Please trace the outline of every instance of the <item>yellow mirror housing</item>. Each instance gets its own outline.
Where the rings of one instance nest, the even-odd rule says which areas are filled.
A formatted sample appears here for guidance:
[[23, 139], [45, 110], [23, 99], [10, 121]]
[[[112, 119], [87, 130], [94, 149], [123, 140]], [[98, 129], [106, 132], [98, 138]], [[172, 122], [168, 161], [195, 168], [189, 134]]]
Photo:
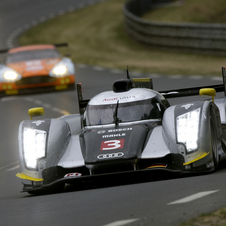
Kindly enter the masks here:
[[40, 107], [36, 107], [38, 108], [32, 108], [28, 110], [28, 114], [29, 114], [31, 121], [33, 116], [34, 117], [35, 117], [44, 115], [45, 111], [44, 113], [44, 108]]
[[199, 90], [199, 95], [202, 96], [202, 95], [211, 96], [212, 97], [212, 101], [214, 102], [214, 98], [216, 95], [216, 90], [212, 88], [204, 88]]

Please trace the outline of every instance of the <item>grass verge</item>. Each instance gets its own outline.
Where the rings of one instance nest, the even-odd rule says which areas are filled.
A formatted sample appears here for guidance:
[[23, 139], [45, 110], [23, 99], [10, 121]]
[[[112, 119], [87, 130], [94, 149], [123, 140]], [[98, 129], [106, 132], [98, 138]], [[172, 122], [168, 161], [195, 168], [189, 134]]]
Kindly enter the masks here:
[[222, 209], [216, 211], [208, 214], [203, 214], [198, 217], [185, 222], [178, 225], [179, 226], [226, 226], [226, 208], [222, 208]]
[[127, 0], [110, 0], [82, 9], [76, 11], [47, 21], [38, 25], [24, 33], [20, 38], [20, 44], [23, 45], [38, 43], [54, 43], [69, 42], [70, 50], [72, 54], [72, 60], [76, 63], [101, 66], [109, 68], [116, 68], [126, 70], [127, 64], [131, 71], [137, 71], [145, 73], [158, 73], [168, 75], [176, 74], [189, 75], [221, 75], [221, 67], [225, 65], [226, 60], [226, 56], [216, 56], [205, 54], [196, 54], [180, 52], [176, 52], [171, 50], [165, 50], [144, 46], [130, 39], [124, 31], [123, 24], [123, 18], [122, 7]]
[[194, 23], [192, 22], [199, 23], [226, 23], [226, 16], [225, 11], [226, 9], [225, 0], [177, 0], [176, 2], [172, 3], [170, 7], [165, 7], [159, 8], [149, 12], [142, 17], [145, 19], [152, 20], [162, 22], [168, 21], [169, 22], [175, 22], [179, 23], [183, 22]]

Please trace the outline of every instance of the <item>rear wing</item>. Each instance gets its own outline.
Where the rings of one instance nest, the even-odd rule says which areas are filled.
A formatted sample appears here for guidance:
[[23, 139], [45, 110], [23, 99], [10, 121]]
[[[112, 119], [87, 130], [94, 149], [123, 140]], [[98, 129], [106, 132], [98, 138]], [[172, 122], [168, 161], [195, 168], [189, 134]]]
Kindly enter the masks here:
[[174, 98], [181, 97], [192, 96], [199, 95], [199, 90], [205, 88], [213, 88], [217, 91], [215, 92], [224, 92], [224, 93], [226, 97], [226, 80], [225, 67], [222, 67], [222, 72], [223, 84], [213, 85], [204, 86], [188, 88], [180, 89], [169, 90], [157, 91], [160, 93], [166, 98]]
[[135, 88], [146, 88], [153, 89], [153, 83], [151, 78], [132, 78], [132, 81]]
[[[171, 98], [183, 97], [199, 95], [199, 90], [205, 88], [213, 88], [218, 92], [224, 92], [224, 93], [226, 97], [226, 74], [225, 67], [222, 67], [222, 72], [223, 84], [196, 87], [180, 89], [167, 90], [159, 91], [158, 92], [163, 95], [166, 99]], [[131, 81], [132, 80], [133, 88], [146, 88], [153, 89], [153, 83], [151, 78], [134, 78], [129, 80]], [[80, 82], [77, 86], [78, 99], [79, 103], [80, 114], [83, 114], [87, 105], [89, 101], [90, 100], [83, 100], [81, 83]]]
[[215, 92], [221, 92], [225, 91], [225, 89], [224, 85], [212, 85], [208, 86], [204, 86], [189, 88], [173, 90], [159, 91], [158, 92], [166, 98], [174, 98], [181, 97], [192, 96], [199, 95], [199, 90], [205, 88], [213, 88], [217, 91]]

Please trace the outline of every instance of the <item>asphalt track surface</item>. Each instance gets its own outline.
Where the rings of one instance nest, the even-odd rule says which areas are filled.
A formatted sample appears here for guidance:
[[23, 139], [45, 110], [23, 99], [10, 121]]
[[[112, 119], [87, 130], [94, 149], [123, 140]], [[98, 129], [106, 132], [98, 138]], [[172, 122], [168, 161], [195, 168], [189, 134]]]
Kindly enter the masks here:
[[[27, 110], [32, 107], [43, 106], [46, 112], [45, 117], [58, 117], [66, 113], [78, 113], [76, 91], [51, 94], [45, 94], [17, 97], [7, 97], [0, 100], [0, 179], [0, 225], [5, 226], [18, 225], [16, 226], [40, 225], [45, 226], [49, 225], [104, 226], [134, 225], [174, 226], [183, 221], [194, 217], [202, 213], [206, 213], [217, 209], [226, 206], [225, 192], [226, 186], [225, 178], [226, 169], [223, 165], [219, 171], [211, 174], [177, 178], [167, 178], [163, 175], [157, 179], [155, 174], [151, 174], [144, 178], [131, 177], [124, 180], [117, 178], [112, 181], [104, 181], [100, 183], [88, 183], [79, 188], [67, 185], [63, 193], [38, 196], [32, 196], [26, 193], [20, 193], [21, 187], [20, 180], [14, 176], [19, 170], [17, 135], [19, 123], [28, 118]], [[0, 0], [0, 49], [16, 46], [16, 38], [19, 33], [32, 22], [34, 24], [49, 17], [90, 4], [90, 1], [80, 0]], [[117, 79], [126, 77], [126, 73], [122, 71], [77, 64], [76, 65], [76, 76], [77, 82], [82, 82], [84, 97], [89, 98], [101, 91], [111, 89], [112, 82]], [[179, 75], [168, 77], [153, 74], [145, 75], [131, 72], [131, 77], [152, 77], [154, 82], [154, 89], [161, 90], [203, 85], [218, 84], [222, 82], [219, 76], [206, 78], [199, 76], [188, 76], [184, 78]], [[175, 99], [171, 101], [172, 105], [182, 100]], [[183, 101], [190, 101], [190, 98], [184, 98]]]

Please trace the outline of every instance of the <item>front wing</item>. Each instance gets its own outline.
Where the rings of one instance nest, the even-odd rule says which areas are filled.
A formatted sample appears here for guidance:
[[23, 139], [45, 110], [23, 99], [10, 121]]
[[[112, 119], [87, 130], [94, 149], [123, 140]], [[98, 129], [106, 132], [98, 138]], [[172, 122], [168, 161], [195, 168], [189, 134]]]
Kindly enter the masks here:
[[66, 177], [59, 179], [47, 184], [43, 184], [43, 185], [38, 187], [28, 186], [23, 186], [23, 188], [21, 192], [27, 192], [36, 194], [44, 192], [51, 192], [56, 188], [60, 186], [65, 184], [69, 184], [78, 185], [85, 181], [91, 181], [99, 184], [100, 183], [109, 183], [107, 182], [115, 183], [120, 182], [135, 183], [138, 181], [154, 181], [158, 180], [169, 179], [181, 176], [187, 176], [195, 173], [191, 172], [190, 172], [178, 170], [173, 170], [165, 168], [151, 168], [153, 169], [148, 169], [133, 171], [129, 171], [113, 173], [93, 175], [79, 176], [74, 176], [73, 174], [69, 175]]

